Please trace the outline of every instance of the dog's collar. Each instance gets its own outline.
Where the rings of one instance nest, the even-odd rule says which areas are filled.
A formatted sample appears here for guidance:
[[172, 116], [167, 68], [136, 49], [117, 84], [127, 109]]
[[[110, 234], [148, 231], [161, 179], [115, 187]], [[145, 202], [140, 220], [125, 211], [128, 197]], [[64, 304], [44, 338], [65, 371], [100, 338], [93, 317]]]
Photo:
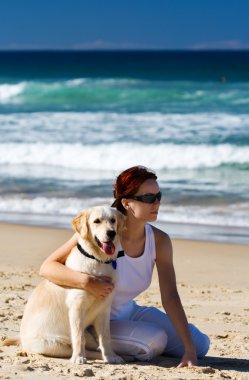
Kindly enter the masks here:
[[[89, 258], [93, 259], [100, 263], [108, 264], [112, 264], [113, 269], [115, 269], [117, 268], [117, 264], [116, 260], [101, 261], [97, 259], [92, 255], [88, 254], [82, 247], [79, 243], [77, 243], [77, 247], [80, 252], [85, 256]], [[118, 254], [117, 258], [120, 257], [124, 256], [124, 251], [119, 251]]]

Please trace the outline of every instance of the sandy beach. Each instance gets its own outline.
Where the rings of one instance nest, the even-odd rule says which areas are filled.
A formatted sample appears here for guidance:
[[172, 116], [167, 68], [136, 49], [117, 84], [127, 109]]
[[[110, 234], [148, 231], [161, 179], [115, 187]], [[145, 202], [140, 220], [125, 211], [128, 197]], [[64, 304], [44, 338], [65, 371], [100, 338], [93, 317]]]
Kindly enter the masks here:
[[[98, 379], [140, 380], [151, 379], [169, 379], [174, 380], [193, 379], [222, 379], [245, 380], [249, 379], [249, 284], [248, 279], [249, 257], [249, 245], [215, 243], [186, 240], [173, 240], [174, 258], [178, 288], [189, 322], [193, 323], [211, 337], [211, 347], [207, 357], [199, 362], [199, 367], [178, 369], [174, 367], [179, 361], [162, 355], [148, 363], [142, 362], [134, 362], [121, 365], [105, 365], [101, 361], [91, 362], [81, 366], [73, 365], [66, 359], [49, 358], [38, 355], [22, 353], [21, 347], [0, 347], [0, 379], [74, 379], [78, 377], [92, 377]], [[0, 283], [1, 288], [0, 335], [1, 339], [17, 336], [25, 304], [32, 290], [40, 280], [38, 272], [41, 263], [48, 254], [73, 234], [71, 230], [8, 224], [0, 224], [1, 258]], [[154, 305], [161, 308], [160, 297], [157, 281], [157, 275], [155, 271], [151, 287], [139, 297], [138, 301], [145, 305]]]

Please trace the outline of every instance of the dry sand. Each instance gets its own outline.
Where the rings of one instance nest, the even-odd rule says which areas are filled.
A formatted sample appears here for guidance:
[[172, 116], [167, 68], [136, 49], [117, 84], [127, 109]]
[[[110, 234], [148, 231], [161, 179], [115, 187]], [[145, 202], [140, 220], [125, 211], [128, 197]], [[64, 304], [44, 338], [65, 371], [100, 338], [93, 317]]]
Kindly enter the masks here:
[[[78, 377], [90, 377], [98, 379], [142, 380], [149, 379], [169, 379], [173, 380], [188, 379], [230, 379], [245, 380], [249, 378], [249, 246], [191, 241], [173, 240], [174, 257], [178, 288], [188, 319], [211, 337], [211, 347], [207, 357], [199, 362], [199, 367], [178, 369], [174, 367], [178, 361], [164, 356], [158, 357], [149, 363], [139, 362], [128, 363], [123, 365], [110, 365], [104, 364], [100, 361], [87, 363], [81, 366], [73, 365], [66, 359], [47, 358], [40, 355], [33, 355], [24, 356], [20, 347], [0, 347], [0, 379], [74, 379]], [[0, 280], [1, 292], [0, 305], [1, 338], [17, 336], [24, 307], [28, 297], [34, 287], [39, 281], [38, 270], [41, 263], [48, 254], [72, 235], [72, 231], [68, 230], [16, 225], [0, 224], [0, 239], [1, 243], [0, 254], [1, 261]], [[141, 304], [161, 307], [156, 272], [150, 289], [141, 295], [138, 300]]]

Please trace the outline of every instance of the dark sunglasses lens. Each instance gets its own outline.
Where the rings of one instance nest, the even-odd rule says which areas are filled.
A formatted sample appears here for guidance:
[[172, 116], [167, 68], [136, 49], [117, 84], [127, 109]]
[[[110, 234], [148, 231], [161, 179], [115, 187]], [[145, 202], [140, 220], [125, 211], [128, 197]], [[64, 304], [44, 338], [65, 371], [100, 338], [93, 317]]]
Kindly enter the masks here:
[[160, 192], [156, 194], [147, 194], [141, 197], [141, 201], [145, 203], [153, 203], [158, 199], [159, 202], [161, 199], [161, 192]]

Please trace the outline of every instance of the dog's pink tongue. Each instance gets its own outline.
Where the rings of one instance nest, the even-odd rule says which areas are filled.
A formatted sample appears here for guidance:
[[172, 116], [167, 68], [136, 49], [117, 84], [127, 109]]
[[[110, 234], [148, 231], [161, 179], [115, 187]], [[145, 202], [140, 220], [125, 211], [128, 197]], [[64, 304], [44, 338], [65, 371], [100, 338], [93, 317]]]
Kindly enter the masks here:
[[113, 255], [115, 251], [115, 247], [113, 243], [111, 242], [107, 242], [109, 243], [104, 243], [102, 244], [102, 248], [107, 255]]

